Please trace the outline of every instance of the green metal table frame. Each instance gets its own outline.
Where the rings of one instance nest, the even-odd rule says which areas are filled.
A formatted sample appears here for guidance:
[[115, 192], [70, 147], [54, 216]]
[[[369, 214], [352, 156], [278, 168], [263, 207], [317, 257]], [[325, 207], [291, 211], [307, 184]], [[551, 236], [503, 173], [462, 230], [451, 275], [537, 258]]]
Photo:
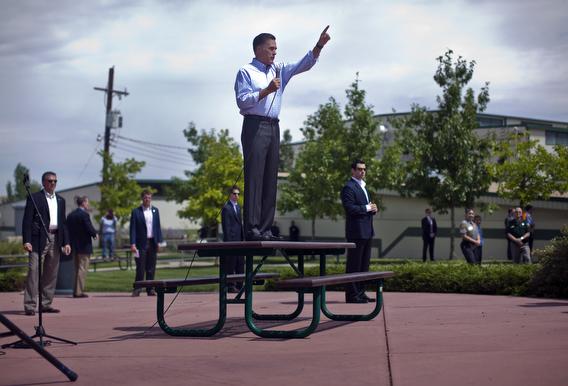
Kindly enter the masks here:
[[[227, 277], [221, 264], [219, 268], [219, 317], [215, 325], [210, 328], [192, 329], [175, 327], [171, 327], [165, 322], [164, 303], [165, 293], [172, 293], [177, 291], [176, 287], [170, 288], [157, 288], [157, 320], [163, 331], [172, 336], [203, 337], [212, 336], [221, 330], [226, 320], [227, 310], [227, 304], [245, 304], [245, 310], [244, 315], [247, 326], [256, 335], [265, 338], [304, 338], [311, 334], [317, 327], [320, 321], [320, 312], [330, 319], [340, 321], [360, 321], [371, 320], [379, 314], [382, 307], [382, 279], [376, 281], [376, 302], [374, 310], [366, 315], [342, 314], [336, 315], [329, 310], [326, 303], [326, 291], [325, 286], [308, 289], [297, 290], [298, 302], [295, 310], [288, 314], [258, 314], [253, 309], [253, 284], [255, 276], [260, 270], [269, 256], [275, 256], [279, 250], [299, 277], [304, 277], [304, 256], [320, 255], [320, 275], [324, 276], [326, 269], [326, 256], [342, 254], [348, 248], [354, 248], [353, 243], [259, 241], [258, 242], [237, 242], [195, 243], [179, 245], [177, 250], [196, 250], [199, 257], [207, 257], [243, 255], [246, 260], [245, 269], [246, 275], [244, 288], [237, 295], [234, 299], [227, 299]], [[311, 322], [307, 327], [296, 330], [285, 330], [263, 329], [256, 325], [255, 320], [289, 321], [298, 317], [304, 308], [304, 296], [305, 292], [311, 292], [313, 296]], [[254, 256], [262, 256], [261, 262], [254, 267]], [[292, 260], [291, 256], [297, 256], [297, 267]]]

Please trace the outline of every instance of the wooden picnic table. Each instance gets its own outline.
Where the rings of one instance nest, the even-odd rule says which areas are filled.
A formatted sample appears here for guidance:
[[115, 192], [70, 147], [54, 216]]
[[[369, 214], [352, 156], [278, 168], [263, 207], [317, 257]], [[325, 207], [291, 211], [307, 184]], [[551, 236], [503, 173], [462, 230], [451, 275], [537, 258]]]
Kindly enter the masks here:
[[[278, 241], [244, 241], [242, 242], [227, 242], [193, 243], [178, 245], [178, 251], [195, 251], [197, 257], [208, 257], [245, 256], [245, 273], [240, 279], [244, 278], [244, 287], [234, 299], [227, 299], [227, 283], [239, 279], [236, 275], [227, 276], [221, 263], [218, 277], [199, 278], [201, 283], [206, 279], [208, 283], [219, 282], [219, 319], [214, 327], [207, 329], [194, 329], [174, 328], [167, 325], [164, 316], [164, 294], [176, 291], [178, 286], [194, 284], [188, 280], [150, 281], [135, 282], [134, 288], [155, 288], [157, 295], [157, 312], [159, 325], [166, 333], [176, 336], [212, 336], [221, 329], [225, 321], [227, 304], [245, 303], [244, 315], [247, 326], [256, 335], [267, 338], [303, 338], [311, 334], [318, 326], [321, 312], [332, 320], [343, 320], [356, 321], [371, 320], [379, 314], [382, 307], [382, 290], [384, 278], [392, 276], [393, 272], [363, 272], [335, 275], [326, 275], [326, 256], [344, 254], [346, 249], [355, 247], [355, 243], [339, 242], [300, 242]], [[253, 282], [260, 279], [275, 278], [278, 274], [268, 274], [259, 272], [267, 258], [281, 253], [298, 277], [292, 279], [277, 281], [275, 286], [279, 289], [297, 291], [298, 299], [296, 310], [289, 314], [259, 314], [253, 311]], [[334, 314], [328, 309], [325, 298], [325, 285], [345, 284], [355, 282], [371, 282], [376, 284], [376, 297], [374, 310], [367, 314]], [[308, 327], [297, 330], [285, 330], [263, 329], [256, 325], [255, 320], [266, 320], [283, 321], [292, 320], [299, 316], [304, 308], [304, 293], [313, 293], [312, 312], [312, 320]], [[304, 277], [304, 256], [320, 255], [320, 276], [312, 277]], [[254, 256], [262, 256], [261, 261], [254, 267]]]

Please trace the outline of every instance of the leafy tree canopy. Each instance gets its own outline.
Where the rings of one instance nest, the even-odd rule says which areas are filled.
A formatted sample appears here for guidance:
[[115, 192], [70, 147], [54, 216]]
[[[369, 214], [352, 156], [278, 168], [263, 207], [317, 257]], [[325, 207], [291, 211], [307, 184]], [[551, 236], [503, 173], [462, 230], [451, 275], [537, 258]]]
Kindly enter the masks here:
[[182, 217], [195, 221], [200, 221], [215, 232], [220, 219], [220, 210], [228, 198], [228, 191], [234, 184], [239, 185], [239, 181], [243, 181], [242, 176], [242, 156], [238, 145], [226, 129], [218, 131], [214, 129], [198, 131], [194, 123], [190, 123], [183, 132], [190, 146], [188, 150], [196, 164], [196, 169], [184, 171], [187, 179], [174, 178], [173, 188], [168, 192], [168, 196], [180, 203], [184, 203], [184, 207], [177, 213]]

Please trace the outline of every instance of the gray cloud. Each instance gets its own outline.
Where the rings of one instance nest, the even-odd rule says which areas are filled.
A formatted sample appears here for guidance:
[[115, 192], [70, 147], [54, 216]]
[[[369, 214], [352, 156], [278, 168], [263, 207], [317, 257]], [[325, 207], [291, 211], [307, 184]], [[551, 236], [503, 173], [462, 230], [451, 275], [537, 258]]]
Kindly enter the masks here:
[[[58, 170], [62, 188], [99, 180], [99, 157], [88, 158], [97, 148], [96, 135], [102, 134], [104, 123], [104, 94], [93, 90], [93, 86], [104, 87], [109, 66], [116, 65], [115, 89], [127, 87], [131, 95], [115, 104], [124, 116], [123, 135], [150, 141], [180, 145], [185, 142], [181, 132], [191, 120], [200, 128], [227, 128], [239, 143], [241, 120], [234, 103], [233, 84], [237, 68], [251, 59], [250, 40], [260, 31], [270, 31], [278, 35], [279, 60], [294, 61], [314, 45], [322, 28], [329, 23], [332, 40], [313, 70], [294, 79], [286, 91], [281, 117], [282, 127], [291, 129], [296, 140], [301, 139], [299, 130], [307, 116], [333, 96], [343, 105], [345, 101], [345, 90], [360, 71], [361, 84], [376, 112], [405, 111], [415, 102], [434, 108], [438, 91], [432, 79], [436, 58], [448, 48], [478, 63], [473, 86], [476, 90], [486, 80], [491, 82], [489, 112], [568, 121], [566, 109], [568, 78], [565, 68], [568, 29], [562, 19], [567, 13], [567, 2], [562, 0], [534, 2], [524, 1], [361, 1], [345, 6], [343, 1], [239, 1], [143, 1], [10, 0], [2, 2], [0, 17], [0, 134], [7, 145], [0, 154], [0, 195], [18, 161], [28, 166], [36, 178], [46, 168]], [[151, 159], [141, 177], [164, 178], [182, 174], [183, 167]], [[116, 149], [117, 158], [129, 156], [128, 152]]]

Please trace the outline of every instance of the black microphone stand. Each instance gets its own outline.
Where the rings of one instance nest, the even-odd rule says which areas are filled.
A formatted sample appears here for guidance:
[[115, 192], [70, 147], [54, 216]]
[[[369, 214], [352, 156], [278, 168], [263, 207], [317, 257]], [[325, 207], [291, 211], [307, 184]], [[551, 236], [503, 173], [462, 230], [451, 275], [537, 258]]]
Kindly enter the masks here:
[[[42, 216], [32, 195], [30, 189], [29, 178], [28, 174], [25, 173], [23, 182], [27, 193], [27, 196], [33, 204], [35, 211], [41, 223], [43, 231], [45, 232], [48, 243], [43, 251], [39, 251], [39, 241], [37, 246], [38, 260], [38, 326], [35, 326], [36, 333], [30, 337], [32, 340], [37, 337], [39, 340], [39, 345], [43, 347], [50, 344], [51, 341], [46, 340], [44, 344], [44, 337], [53, 339], [62, 342], [70, 344], [77, 345], [77, 343], [72, 341], [46, 334], [45, 330], [43, 326], [42, 297], [42, 261], [46, 254], [47, 246], [50, 241], [50, 234]], [[25, 341], [21, 340], [3, 345], [2, 348], [6, 348], [10, 347], [17, 348], [32, 348]], [[56, 242], [54, 240], [50, 242]]]

